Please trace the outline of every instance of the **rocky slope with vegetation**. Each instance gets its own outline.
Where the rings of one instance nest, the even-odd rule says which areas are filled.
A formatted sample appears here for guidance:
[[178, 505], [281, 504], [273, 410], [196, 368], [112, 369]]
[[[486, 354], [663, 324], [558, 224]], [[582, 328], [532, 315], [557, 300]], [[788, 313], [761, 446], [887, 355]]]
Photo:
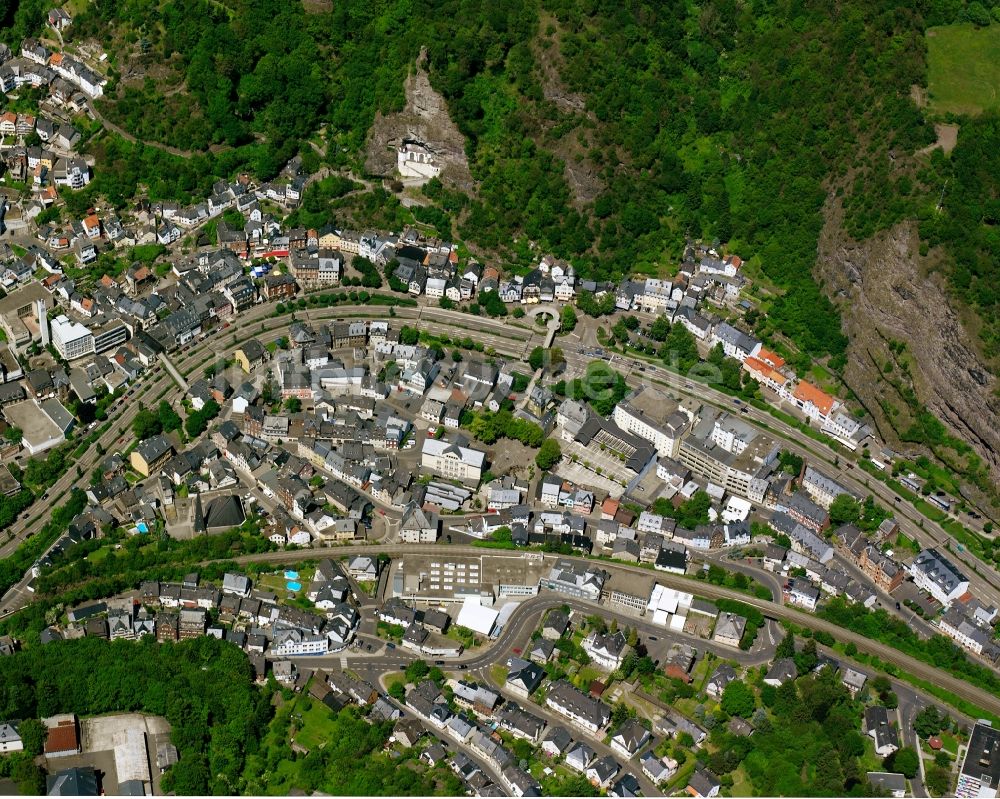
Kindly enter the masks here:
[[429, 146], [442, 168], [441, 179], [448, 187], [470, 192], [474, 186], [465, 151], [463, 136], [449, 116], [445, 100], [431, 85], [425, 66], [425, 57], [423, 54], [405, 81], [406, 106], [399, 112], [377, 113], [368, 135], [365, 150], [365, 171], [372, 175], [388, 178], [396, 176], [396, 148], [406, 139], [413, 139]]
[[[865, 1], [790, 0], [586, 3], [575, 0], [521, 0], [483, 5], [460, 0], [344, 0], [329, 6], [262, 0], [100, 0], [79, 14], [68, 34], [72, 40], [98, 39], [109, 53], [112, 81], [101, 113], [143, 139], [205, 154], [185, 160], [104, 134], [88, 145], [102, 166], [76, 206], [103, 195], [120, 206], [142, 185], [153, 199], [197, 197], [217, 178], [245, 169], [267, 180], [297, 151], [316, 168], [322, 152], [329, 167], [358, 174], [391, 170], [391, 143], [410, 132], [435, 141], [447, 155], [446, 181], [432, 181], [410, 211], [379, 189], [320, 204], [356, 223], [367, 208], [375, 215], [367, 224], [397, 227], [409, 214], [514, 269], [529, 267], [543, 251], [573, 261], [580, 275], [607, 280], [637, 272], [669, 273], [687, 237], [716, 240], [749, 258], [746, 269], [758, 288], [757, 330], [803, 371], [814, 359], [846, 379], [859, 394], [885, 378], [877, 369], [859, 375], [849, 337], [877, 322], [900, 332], [914, 328], [907, 319], [946, 316], [937, 278], [927, 282], [923, 263], [896, 248], [891, 259], [876, 255], [899, 238], [896, 225], [920, 230], [905, 252], [931, 253], [960, 321], [974, 311], [980, 335], [946, 334], [947, 352], [972, 364], [977, 350], [983, 366], [952, 373], [946, 359], [913, 352], [923, 369], [911, 379], [907, 414], [937, 414], [995, 466], [995, 440], [966, 411], [987, 404], [994, 386], [986, 368], [1000, 351], [996, 271], [997, 121], [989, 116], [963, 122], [958, 144], [950, 155], [934, 148], [936, 119], [913, 100], [927, 81], [927, 28], [979, 16], [980, 4], [963, 0]], [[42, 0], [1, 8], [9, 41], [41, 27]], [[852, 281], [852, 273], [889, 268], [913, 288], [912, 297]], [[829, 194], [840, 204], [839, 228], [820, 245]], [[172, 75], [171, 86], [123, 78], [139, 65], [147, 76]], [[932, 446], [923, 423], [899, 435], [913, 445]], [[328, 139], [315, 149], [306, 140], [321, 128]]]
[[[1000, 413], [996, 379], [980, 355], [979, 344], [955, 308], [943, 276], [930, 268], [941, 259], [919, 255], [919, 234], [913, 224], [901, 223], [864, 241], [853, 241], [845, 234], [835, 200], [830, 199], [816, 270], [838, 302], [850, 342], [843, 380], [870, 415], [880, 438], [907, 454], [941, 442], [922, 428], [924, 408], [970, 443], [992, 469], [1000, 465], [1000, 434], [994, 422]], [[961, 473], [969, 471], [971, 454], [938, 445], [936, 455]], [[971, 493], [982, 504], [988, 503], [988, 490]]]

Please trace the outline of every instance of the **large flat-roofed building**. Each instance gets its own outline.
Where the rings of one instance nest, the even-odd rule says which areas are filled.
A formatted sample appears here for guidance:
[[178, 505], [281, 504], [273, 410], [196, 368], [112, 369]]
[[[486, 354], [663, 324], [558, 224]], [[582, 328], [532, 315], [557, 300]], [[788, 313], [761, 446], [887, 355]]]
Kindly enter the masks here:
[[93, 339], [94, 353], [101, 353], [125, 343], [129, 337], [129, 327], [119, 319], [106, 319], [95, 325], [91, 325], [90, 328]]
[[693, 471], [732, 492], [745, 497], [750, 495], [752, 481], [776, 459], [780, 448], [776, 441], [763, 433], [759, 433], [735, 419], [708, 416], [700, 421], [691, 435], [682, 440], [678, 452], [678, 460]]
[[974, 726], [965, 757], [960, 770], [956, 790], [956, 796], [964, 799], [977, 798], [991, 799], [998, 795], [998, 783], [1000, 783], [1000, 731], [994, 729], [988, 721], [980, 720]]
[[427, 438], [424, 443], [422, 451], [421, 464], [424, 468], [432, 470], [445, 477], [471, 482], [478, 482], [481, 476], [485, 459], [484, 452], [442, 440]]
[[679, 407], [677, 402], [658, 390], [642, 386], [615, 407], [612, 418], [620, 428], [650, 442], [660, 456], [675, 457], [682, 437], [687, 433], [690, 425], [690, 419]]
[[0, 383], [15, 381], [20, 379], [24, 376], [24, 372], [23, 368], [10, 348], [5, 346], [0, 345]]
[[630, 573], [620, 572], [616, 570], [603, 585], [603, 595], [611, 605], [615, 606], [617, 610], [624, 609], [637, 615], [644, 615], [655, 580], [654, 576], [644, 577]]
[[462, 603], [468, 597], [475, 597], [490, 605], [499, 598], [529, 597], [537, 594], [540, 580], [547, 571], [542, 556], [533, 553], [504, 555], [452, 556], [444, 550], [438, 555], [409, 555], [393, 561], [390, 568], [389, 584], [391, 596], [400, 598], [407, 602], [438, 604]]
[[31, 456], [35, 456], [62, 443], [65, 439], [64, 432], [36, 400], [21, 402], [4, 407], [3, 413], [8, 422], [22, 430], [22, 444], [28, 451]]
[[0, 463], [0, 496], [12, 496], [20, 491], [22, 485], [18, 480], [14, 478], [6, 464]]
[[723, 487], [728, 491], [744, 496], [749, 496], [751, 483], [757, 475], [766, 465], [771, 452], [768, 446], [745, 450], [741, 455], [733, 455], [712, 442], [691, 437], [682, 442], [678, 455], [680, 462], [696, 473]]
[[0, 324], [11, 343], [18, 347], [27, 345], [39, 332], [36, 315], [36, 302], [41, 302], [45, 311], [54, 308], [53, 294], [38, 281], [26, 285], [0, 300]]
[[66, 360], [73, 360], [94, 353], [94, 337], [89, 328], [77, 322], [71, 320], [63, 314], [52, 319], [50, 324], [51, 334], [51, 342], [62, 358]]
[[75, 423], [73, 415], [54, 397], [50, 397], [41, 401], [39, 404], [42, 410], [60, 430], [64, 436], [71, 431]]

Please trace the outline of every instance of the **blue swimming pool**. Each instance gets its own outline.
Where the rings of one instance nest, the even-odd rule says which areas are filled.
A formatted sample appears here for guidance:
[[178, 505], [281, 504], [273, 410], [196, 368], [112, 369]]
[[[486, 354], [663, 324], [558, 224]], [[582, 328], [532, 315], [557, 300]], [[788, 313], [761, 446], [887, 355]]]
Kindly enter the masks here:
[[290, 581], [286, 583], [286, 587], [289, 591], [296, 592], [301, 589], [301, 583]]
[[145, 522], [137, 522], [136, 528], [139, 533], [145, 534], [149, 532], [148, 527]]
[[284, 578], [287, 580], [297, 580], [299, 576], [298, 572], [293, 570], [286, 570], [284, 573]]

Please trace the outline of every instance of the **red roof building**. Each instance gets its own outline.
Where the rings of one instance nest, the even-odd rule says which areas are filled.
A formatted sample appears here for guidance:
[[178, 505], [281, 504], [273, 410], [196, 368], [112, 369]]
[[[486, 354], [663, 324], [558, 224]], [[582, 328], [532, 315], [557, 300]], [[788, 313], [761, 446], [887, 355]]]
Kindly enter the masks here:
[[43, 753], [48, 757], [57, 757], [68, 756], [80, 753], [81, 748], [77, 716], [70, 714], [66, 714], [49, 718], [45, 720], [48, 731]]

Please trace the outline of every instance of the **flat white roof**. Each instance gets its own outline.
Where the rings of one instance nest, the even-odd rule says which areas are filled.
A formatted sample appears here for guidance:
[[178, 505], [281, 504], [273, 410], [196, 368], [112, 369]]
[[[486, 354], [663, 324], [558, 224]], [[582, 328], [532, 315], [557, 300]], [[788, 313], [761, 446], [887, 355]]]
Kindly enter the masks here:
[[50, 326], [53, 337], [58, 336], [59, 340], [63, 342], [67, 342], [92, 335], [90, 330], [82, 324], [71, 320], [64, 315], [60, 315], [51, 320]]
[[693, 600], [692, 594], [663, 586], [657, 583], [653, 587], [649, 601], [647, 605], [647, 610], [663, 614], [675, 614], [679, 609], [684, 610], [690, 607]]
[[726, 506], [723, 510], [722, 514], [722, 518], [725, 523], [744, 520], [749, 516], [752, 506], [749, 500], [734, 496], [730, 496]]
[[499, 616], [499, 612], [481, 605], [480, 600], [476, 597], [467, 597], [456, 619], [456, 624], [467, 628], [486, 636], [491, 634]]

